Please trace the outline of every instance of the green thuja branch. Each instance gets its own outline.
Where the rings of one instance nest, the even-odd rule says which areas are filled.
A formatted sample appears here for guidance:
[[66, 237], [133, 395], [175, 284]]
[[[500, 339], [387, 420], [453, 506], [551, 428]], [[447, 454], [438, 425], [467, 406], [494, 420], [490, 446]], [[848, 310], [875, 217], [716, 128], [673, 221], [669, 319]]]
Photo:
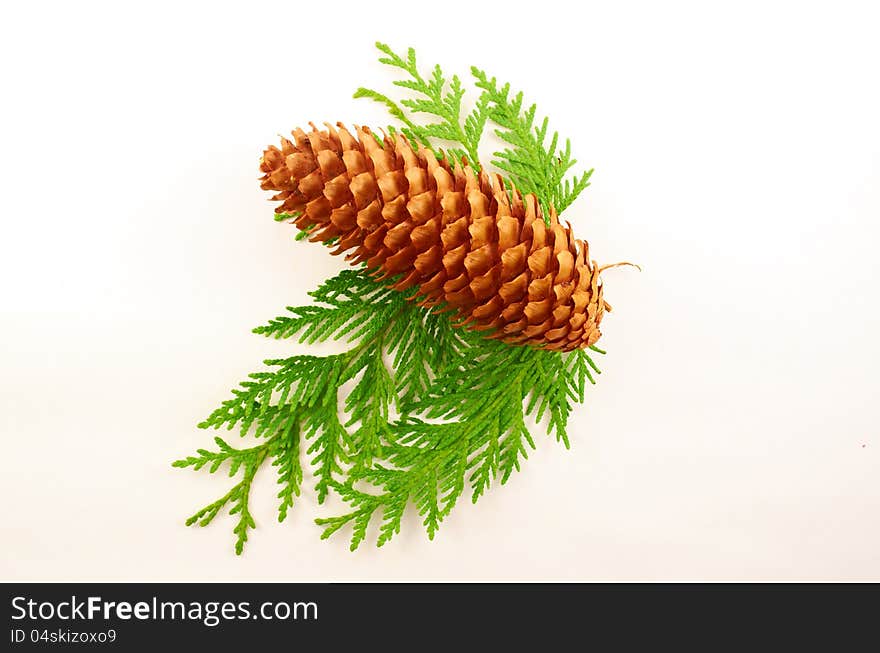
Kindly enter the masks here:
[[[174, 462], [174, 467], [208, 468], [212, 473], [228, 463], [230, 477], [240, 473], [242, 479], [223, 497], [199, 510], [187, 523], [206, 526], [228, 505], [230, 514], [238, 515], [236, 551], [240, 553], [254, 522], [247, 507], [252, 479], [267, 457], [278, 470], [279, 521], [283, 521], [300, 492], [303, 472], [300, 459], [303, 448], [316, 477], [315, 490], [320, 503], [348, 470], [368, 470], [383, 452], [392, 405], [416, 400], [426, 392], [431, 377], [441, 371], [463, 342], [445, 318], [431, 314], [412, 303], [406, 294], [381, 286], [362, 270], [345, 270], [310, 293], [317, 304], [300, 307], [289, 307], [287, 313], [253, 330], [258, 334], [276, 338], [296, 338], [305, 344], [334, 339], [354, 343], [345, 353], [323, 356], [303, 355], [265, 361], [268, 369], [251, 374], [199, 427], [237, 429], [242, 436], [250, 435], [264, 442], [251, 448], [237, 449], [216, 437], [217, 451], [198, 450], [196, 455]], [[339, 417], [339, 391], [348, 381], [357, 381], [344, 402], [345, 421]], [[391, 371], [385, 366], [385, 354], [392, 360]]]
[[[287, 313], [254, 330], [269, 337], [296, 337], [302, 342], [341, 340], [356, 343], [347, 352], [325, 356], [302, 355], [265, 361], [270, 369], [252, 374], [200, 426], [204, 428], [235, 428], [258, 439], [258, 445], [239, 450], [217, 437], [217, 451], [198, 450], [196, 455], [174, 462], [175, 467], [207, 468], [212, 473], [227, 464], [229, 476], [241, 475], [241, 479], [227, 494], [198, 511], [186, 523], [206, 526], [226, 507], [237, 517], [235, 549], [240, 553], [254, 522], [247, 505], [253, 477], [268, 458], [278, 470], [279, 521], [283, 521], [301, 491], [303, 447], [316, 479], [315, 490], [320, 503], [332, 490], [351, 505], [350, 513], [317, 520], [327, 537], [351, 522], [353, 549], [365, 539], [367, 526], [378, 513], [381, 529], [376, 543], [382, 545], [399, 532], [406, 506], [414, 504], [430, 538], [467, 488], [475, 502], [497, 477], [503, 485], [535, 446], [526, 419], [545, 420], [548, 432], [568, 447], [566, 427], [572, 401], [582, 400], [586, 381], [598, 370], [587, 352], [558, 353], [508, 345], [452, 326], [445, 314], [420, 308], [407, 294], [381, 286], [362, 270], [345, 270], [311, 293], [316, 305], [289, 308]], [[356, 381], [343, 403], [345, 420], [339, 417], [339, 390], [349, 381]], [[360, 489], [358, 484], [380, 489], [378, 494]], [[393, 409], [403, 416], [392, 420]]]
[[281, 432], [273, 439], [270, 453], [273, 458], [272, 465], [277, 467], [277, 482], [281, 487], [276, 497], [281, 500], [278, 507], [278, 521], [282, 522], [287, 518], [288, 510], [294, 506], [294, 496], [300, 496], [303, 477], [300, 452], [301, 438], [299, 426], [295, 414], [291, 410], [291, 417], [285, 430]]
[[[393, 83], [414, 92], [417, 97], [396, 102], [385, 95], [371, 89], [359, 88], [354, 96], [370, 98], [385, 105], [393, 117], [404, 123], [399, 129], [410, 141], [431, 148], [434, 139], [458, 143], [444, 152], [455, 162], [464, 158], [479, 170], [478, 150], [487, 120], [498, 126], [494, 131], [509, 147], [494, 153], [492, 164], [507, 175], [507, 181], [525, 193], [534, 193], [538, 198], [547, 221], [552, 207], [559, 213], [565, 210], [589, 184], [593, 169], [577, 175], [568, 175], [577, 162], [572, 156], [570, 140], [566, 139], [562, 148], [558, 132], [549, 133], [549, 119], [536, 122], [536, 105], [525, 106], [523, 93], [512, 94], [510, 84], [499, 85], [498, 81], [477, 67], [470, 68], [479, 92], [472, 111], [462, 120], [462, 102], [465, 92], [460, 79], [454, 75], [448, 81], [439, 65], [426, 78], [418, 69], [414, 50], [410, 48], [405, 56], [396, 53], [386, 44], [376, 43], [382, 55], [378, 61], [404, 72], [406, 77]], [[406, 109], [414, 113], [430, 114], [439, 120], [426, 125], [418, 125]], [[442, 150], [434, 150], [439, 155], [445, 154]]]
[[[392, 115], [404, 124], [399, 130], [412, 142], [432, 149], [434, 138], [455, 144], [445, 149], [445, 154], [451, 159], [457, 161], [466, 158], [475, 167], [479, 167], [478, 147], [488, 115], [489, 98], [480, 96], [475, 107], [467, 116], [463, 117], [462, 102], [465, 92], [460, 79], [455, 74], [447, 81], [440, 65], [435, 65], [428, 76], [424, 76], [418, 69], [414, 48], [409, 48], [405, 56], [398, 55], [387, 45], [377, 42], [376, 46], [383, 54], [379, 61], [405, 73], [405, 78], [394, 81], [395, 85], [412, 91], [416, 97], [401, 100], [399, 104], [382, 93], [362, 87], [357, 90], [354, 97], [366, 97], [384, 104]], [[431, 115], [436, 121], [423, 125], [417, 124], [402, 107], [416, 113]], [[434, 150], [440, 157], [444, 154], [444, 150]]]
[[234, 476], [239, 469], [243, 469], [243, 479], [220, 498], [202, 508], [187, 519], [186, 524], [191, 525], [198, 523], [201, 527], [208, 525], [225, 506], [230, 505], [229, 515], [238, 514], [238, 521], [233, 530], [237, 537], [235, 545], [236, 553], [240, 554], [248, 537], [248, 530], [255, 527], [255, 522], [249, 510], [249, 498], [251, 485], [256, 473], [268, 455], [271, 442], [247, 449], [234, 449], [218, 436], [215, 441], [219, 449], [216, 453], [202, 449], [198, 450], [198, 456], [192, 456], [172, 463], [176, 467], [192, 467], [197, 470], [210, 463], [209, 472], [214, 473], [225, 461], [230, 464], [229, 475]]
[[[384, 450], [383, 462], [349, 475], [348, 482], [335, 484], [333, 489], [351, 506], [351, 512], [315, 521], [325, 527], [322, 537], [328, 537], [347, 525], [352, 524], [351, 549], [356, 549], [366, 537], [367, 526], [375, 517], [380, 523], [377, 544], [382, 545], [399, 532], [405, 507], [412, 503], [421, 517], [428, 535], [432, 540], [441, 521], [448, 515], [461, 495], [469, 488], [472, 502], [476, 502], [497, 477], [503, 485], [535, 446], [525, 418], [531, 417], [540, 422], [546, 418], [547, 431], [568, 447], [567, 423], [572, 401], [583, 400], [585, 379], [594, 382], [589, 370], [598, 371], [591, 357], [583, 350], [565, 354], [512, 346], [473, 337], [455, 364], [436, 377], [424, 402], [406, 407], [408, 415], [389, 426], [390, 439]], [[375, 494], [356, 487], [364, 482], [381, 491]]]
[[577, 162], [572, 158], [570, 141], [566, 139], [564, 148], [558, 150], [559, 140], [558, 132], [554, 132], [547, 142], [549, 121], [546, 117], [536, 125], [536, 104], [525, 109], [521, 92], [511, 96], [510, 85], [498, 86], [498, 82], [476, 67], [470, 69], [489, 106], [489, 118], [500, 127], [494, 132], [510, 146], [494, 154], [493, 165], [507, 173], [510, 179], [522, 192], [536, 194], [547, 217], [552, 206], [561, 214], [589, 184], [593, 169], [567, 180], [566, 175]]

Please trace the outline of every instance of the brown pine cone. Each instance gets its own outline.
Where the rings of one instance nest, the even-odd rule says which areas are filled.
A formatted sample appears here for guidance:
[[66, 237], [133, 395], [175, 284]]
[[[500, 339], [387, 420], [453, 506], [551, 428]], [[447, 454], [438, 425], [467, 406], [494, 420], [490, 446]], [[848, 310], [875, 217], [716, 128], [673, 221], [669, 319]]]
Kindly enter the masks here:
[[368, 128], [356, 127], [357, 139], [340, 123], [337, 129], [326, 123], [327, 131], [294, 129], [293, 142], [282, 137], [281, 149], [270, 145], [261, 159], [261, 188], [278, 192], [272, 199], [282, 202], [275, 212], [296, 214], [295, 226], [308, 231], [313, 242], [339, 238], [335, 254], [348, 251], [346, 258], [354, 264], [364, 262], [382, 278], [404, 275], [394, 286], [402, 290], [416, 286], [425, 306], [445, 305], [472, 328], [486, 331], [506, 342], [566, 351], [590, 346], [600, 338], [599, 323], [610, 306], [604, 301], [599, 267], [588, 259], [588, 243], [572, 238], [570, 226], [562, 226], [553, 211], [546, 226], [535, 195], [506, 191], [499, 175], [476, 174], [470, 166], [439, 160], [425, 147], [414, 151], [404, 136], [386, 137], [381, 145]]

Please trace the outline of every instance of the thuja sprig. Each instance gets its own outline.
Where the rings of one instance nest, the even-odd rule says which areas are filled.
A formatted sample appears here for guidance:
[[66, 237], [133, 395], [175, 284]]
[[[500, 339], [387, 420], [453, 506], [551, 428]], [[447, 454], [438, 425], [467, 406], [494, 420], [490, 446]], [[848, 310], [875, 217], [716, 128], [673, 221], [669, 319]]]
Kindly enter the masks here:
[[[447, 142], [446, 155], [455, 160], [466, 158], [474, 167], [479, 168], [478, 147], [488, 115], [488, 98], [478, 98], [475, 108], [463, 118], [462, 102], [465, 90], [458, 76], [454, 75], [447, 80], [440, 65], [435, 65], [428, 76], [423, 76], [418, 67], [414, 48], [409, 48], [405, 56], [398, 55], [386, 44], [377, 41], [376, 47], [382, 53], [379, 62], [405, 72], [406, 76], [393, 82], [397, 86], [410, 90], [416, 97], [402, 99], [399, 104], [386, 95], [374, 90], [361, 87], [355, 93], [354, 97], [366, 97], [384, 104], [392, 115], [404, 124], [400, 129], [412, 142], [421, 144], [429, 148], [434, 148], [434, 140], [439, 139]], [[436, 121], [426, 124], [417, 124], [402, 107], [416, 113], [431, 115]], [[435, 149], [441, 156], [445, 150]]]
[[510, 84], [506, 83], [499, 87], [498, 82], [476, 67], [472, 67], [471, 71], [489, 106], [489, 117], [499, 127], [494, 131], [510, 147], [494, 153], [493, 165], [506, 173], [508, 177], [522, 192], [535, 194], [541, 203], [545, 216], [549, 215], [551, 205], [559, 213], [565, 210], [588, 185], [593, 169], [568, 179], [566, 175], [577, 162], [572, 156], [570, 140], [566, 139], [564, 147], [559, 149], [559, 133], [555, 132], [548, 138], [549, 121], [546, 117], [536, 125], [536, 104], [524, 108], [524, 97], [522, 92], [511, 95]]
[[[237, 449], [216, 437], [217, 450], [198, 449], [197, 454], [174, 462], [175, 467], [207, 468], [212, 473], [227, 464], [230, 477], [241, 473], [241, 481], [219, 499], [202, 508], [186, 522], [206, 526], [227, 506], [239, 520], [236, 526], [236, 551], [240, 553], [254, 520], [247, 507], [252, 479], [268, 457], [278, 469], [280, 488], [279, 521], [283, 521], [300, 491], [302, 446], [315, 474], [317, 499], [322, 503], [338, 477], [350, 467], [368, 469], [380, 453], [392, 403], [424, 395], [431, 374], [441, 371], [446, 359], [433, 349], [439, 342], [447, 352], [455, 350], [457, 338], [448, 322], [434, 318], [423, 320], [423, 311], [407, 300], [404, 294], [379, 285], [362, 270], [345, 270], [311, 293], [316, 305], [288, 308], [288, 312], [253, 331], [276, 339], [295, 337], [306, 343], [336, 339], [355, 343], [344, 353], [325, 356], [302, 355], [266, 361], [268, 369], [251, 374], [229, 397], [200, 424], [200, 428], [237, 428], [242, 436], [249, 434], [264, 441], [251, 448]], [[340, 388], [357, 377], [361, 377], [344, 403], [349, 418], [344, 424], [338, 410]], [[395, 376], [384, 366], [383, 354], [393, 355]]]
[[220, 510], [230, 505], [229, 515], [238, 515], [238, 519], [233, 531], [236, 535], [235, 550], [240, 555], [248, 538], [248, 530], [255, 527], [255, 522], [249, 510], [250, 489], [255, 475], [267, 457], [271, 441], [248, 449], [235, 449], [218, 437], [214, 439], [219, 449], [215, 453], [200, 448], [197, 455], [173, 462], [174, 467], [192, 467], [196, 470], [210, 463], [209, 472], [214, 473], [224, 461], [230, 463], [229, 475], [234, 476], [239, 469], [243, 468], [242, 480], [236, 484], [223, 496], [200, 509], [186, 520], [187, 525], [197, 524], [204, 527], [212, 522]]
[[[536, 446], [525, 421], [530, 417], [540, 422], [546, 417], [547, 430], [568, 448], [567, 423], [573, 401], [583, 401], [585, 381], [594, 382], [592, 374], [599, 371], [588, 352], [580, 351], [565, 354], [517, 347], [482, 339], [473, 339], [457, 364], [435, 378], [427, 398], [417, 405], [408, 406], [407, 416], [389, 425], [389, 438], [381, 462], [350, 474], [346, 482], [333, 484], [333, 488], [352, 509], [346, 514], [315, 520], [324, 527], [323, 539], [351, 524], [351, 549], [355, 549], [364, 541], [369, 523], [374, 519], [380, 522], [377, 544], [381, 546], [399, 532], [405, 509], [411, 503], [421, 517], [428, 536], [432, 540], [440, 524], [469, 487], [472, 502], [476, 502], [497, 478], [504, 485]], [[361, 488], [365, 482], [379, 492], [371, 492]]]
[[[587, 352], [558, 353], [508, 345], [453, 327], [444, 314], [418, 307], [404, 293], [382, 287], [362, 270], [345, 270], [310, 293], [320, 304], [295, 308], [254, 331], [266, 336], [312, 342], [334, 339], [355, 343], [347, 352], [323, 356], [300, 355], [266, 362], [269, 369], [251, 374], [200, 426], [204, 428], [235, 428], [258, 439], [254, 447], [236, 449], [218, 436], [216, 451], [202, 450], [173, 464], [177, 467], [206, 468], [213, 473], [227, 464], [229, 475], [242, 477], [225, 495], [196, 512], [186, 523], [206, 526], [226, 507], [237, 517], [235, 550], [240, 553], [255, 522], [247, 506], [253, 479], [267, 459], [278, 468], [279, 521], [283, 521], [301, 490], [303, 456], [307, 459], [316, 479], [315, 490], [320, 504], [331, 490], [351, 504], [352, 512], [319, 520], [326, 537], [348, 524], [353, 524], [352, 549], [360, 545], [366, 535], [366, 526], [378, 513], [381, 524], [377, 544], [384, 544], [399, 531], [406, 506], [414, 503], [430, 538], [468, 487], [475, 502], [497, 477], [504, 484], [535, 445], [525, 419], [546, 420], [547, 430], [568, 447], [566, 428], [572, 401], [582, 401], [585, 384], [598, 370]], [[338, 412], [341, 388], [352, 379], [356, 383], [343, 401], [345, 419]], [[377, 495], [357, 487], [359, 483], [381, 490]]]
[[[439, 65], [434, 67], [430, 75], [425, 76], [419, 71], [414, 50], [410, 47], [405, 56], [396, 53], [386, 44], [376, 43], [381, 53], [380, 62], [406, 73], [406, 77], [393, 83], [417, 94], [417, 98], [409, 98], [396, 102], [383, 93], [360, 87], [354, 96], [370, 98], [385, 105], [393, 117], [404, 123], [399, 129], [413, 142], [431, 148], [436, 139], [459, 143], [446, 149], [445, 154], [454, 161], [466, 158], [470, 164], [479, 170], [478, 151], [487, 121], [495, 124], [494, 132], [509, 146], [494, 153], [491, 164], [506, 175], [506, 179], [524, 193], [533, 193], [537, 196], [548, 221], [551, 207], [561, 214], [589, 184], [592, 168], [578, 175], [568, 174], [577, 162], [572, 156], [570, 140], [566, 138], [561, 148], [559, 132], [550, 133], [548, 117], [538, 121], [536, 104], [525, 105], [523, 92], [512, 93], [509, 83], [502, 84], [477, 67], [470, 68], [478, 92], [473, 110], [464, 117], [462, 103], [465, 93], [461, 80], [455, 75], [447, 79]], [[415, 114], [430, 114], [438, 120], [422, 126], [406, 109]]]

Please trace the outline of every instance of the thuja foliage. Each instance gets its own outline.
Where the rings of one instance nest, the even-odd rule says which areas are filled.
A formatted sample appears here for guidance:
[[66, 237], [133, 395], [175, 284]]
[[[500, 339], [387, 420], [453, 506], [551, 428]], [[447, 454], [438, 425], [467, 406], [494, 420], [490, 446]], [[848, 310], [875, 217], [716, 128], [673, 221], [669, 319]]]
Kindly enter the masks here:
[[[493, 154], [492, 165], [507, 174], [507, 180], [524, 193], [534, 193], [540, 201], [546, 218], [552, 206], [561, 214], [589, 184], [593, 169], [576, 176], [568, 174], [577, 162], [572, 158], [570, 141], [566, 138], [564, 147], [559, 148], [560, 138], [558, 132], [549, 133], [549, 121], [546, 117], [536, 124], [537, 108], [535, 104], [525, 106], [523, 92], [512, 93], [510, 84], [499, 85], [498, 81], [475, 66], [470, 69], [476, 86], [480, 91], [472, 110], [463, 117], [462, 103], [465, 93], [461, 80], [454, 74], [448, 82], [440, 65], [434, 66], [430, 75], [425, 76], [419, 70], [414, 49], [410, 48], [404, 56], [396, 54], [386, 44], [376, 43], [382, 55], [379, 61], [401, 71], [405, 75], [392, 83], [413, 92], [415, 97], [396, 102], [386, 95], [367, 88], [359, 88], [354, 96], [371, 98], [386, 105], [392, 115], [404, 124], [398, 129], [413, 142], [429, 147], [438, 155], [447, 154], [452, 161], [466, 157], [473, 167], [479, 168], [478, 148], [487, 121], [495, 124], [494, 131], [508, 146]], [[418, 125], [405, 110], [432, 116], [433, 122]], [[445, 150], [434, 146], [437, 139], [450, 144]]]
[[[551, 436], [568, 447], [567, 423], [574, 402], [583, 402], [585, 389], [599, 371], [591, 355], [599, 348], [563, 353], [501, 343], [453, 323], [447, 312], [420, 307], [415, 291], [390, 290], [361, 268], [344, 270], [310, 293], [314, 304], [288, 308], [286, 313], [253, 330], [256, 334], [308, 344], [333, 340], [349, 344], [343, 353], [321, 356], [305, 354], [265, 361], [266, 368], [249, 376], [199, 427], [232, 430], [249, 437], [250, 446], [236, 447], [218, 436], [214, 446], [172, 463], [175, 467], [224, 471], [237, 482], [224, 495], [192, 514], [186, 524], [208, 525], [225, 508], [234, 518], [235, 551], [240, 554], [256, 521], [248, 506], [255, 477], [272, 466], [277, 480], [277, 520], [284, 521], [303, 490], [303, 463], [308, 465], [315, 479], [314, 490], [320, 504], [333, 492], [349, 506], [343, 513], [316, 519], [326, 537], [348, 528], [352, 551], [367, 538], [369, 524], [377, 524], [376, 543], [381, 546], [399, 532], [406, 509], [415, 508], [430, 539], [463, 495], [476, 502], [495, 481], [504, 484], [536, 445], [528, 424], [541, 424]], [[421, 74], [412, 48], [403, 57], [380, 43], [381, 61], [405, 73], [396, 83], [415, 95], [397, 102], [378, 92], [361, 88], [355, 94], [385, 103], [409, 140], [434, 148], [437, 153], [477, 165], [477, 149], [487, 123], [510, 145], [491, 161], [520, 190], [536, 193], [544, 205], [562, 211], [588, 184], [590, 172], [569, 179], [565, 176], [574, 164], [568, 143], [560, 152], [555, 132], [547, 142], [547, 119], [535, 126], [535, 106], [523, 108], [523, 97], [476, 68], [471, 71], [481, 92], [469, 113], [461, 109], [465, 92], [457, 75], [448, 80], [438, 65], [427, 75]], [[412, 114], [433, 115], [433, 122], [418, 124]]]

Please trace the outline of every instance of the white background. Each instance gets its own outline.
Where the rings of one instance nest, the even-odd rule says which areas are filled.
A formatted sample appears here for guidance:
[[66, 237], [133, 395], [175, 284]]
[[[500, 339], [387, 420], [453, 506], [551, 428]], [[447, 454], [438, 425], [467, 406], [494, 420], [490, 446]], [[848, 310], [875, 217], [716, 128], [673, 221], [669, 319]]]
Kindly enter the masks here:
[[[880, 176], [880, 41], [872, 3], [828, 2], [498, 3], [295, 3], [184, 4], [5, 3], [0, 20], [2, 61], [0, 301], [1, 580], [96, 580], [537, 580], [880, 579], [880, 433], [878, 427]], [[430, 543], [411, 513], [393, 543], [348, 553], [346, 536], [322, 542], [312, 519], [334, 508], [318, 507], [310, 487], [283, 526], [275, 523], [273, 474], [265, 471], [254, 488], [255, 531], [242, 558], [232, 554], [232, 520], [223, 516], [206, 529], [185, 529], [183, 518], [230, 487], [229, 478], [172, 469], [169, 462], [210, 443], [212, 434], [194, 428], [261, 359], [302, 349], [248, 333], [344, 265], [318, 246], [293, 241], [292, 227], [277, 224], [255, 177], [261, 149], [291, 128], [313, 119], [387, 125], [383, 108], [350, 97], [359, 84], [388, 90], [392, 75], [375, 61], [376, 38], [401, 48], [414, 44], [423, 60], [466, 75], [472, 62], [523, 89], [571, 140], [581, 164], [597, 168], [592, 185], [566, 213], [599, 262], [637, 261], [644, 272], [621, 267], [604, 273], [607, 297], [615, 310], [603, 324], [604, 373], [571, 421], [571, 452], [547, 438], [509, 485], [492, 489], [475, 507], [464, 499]]]

